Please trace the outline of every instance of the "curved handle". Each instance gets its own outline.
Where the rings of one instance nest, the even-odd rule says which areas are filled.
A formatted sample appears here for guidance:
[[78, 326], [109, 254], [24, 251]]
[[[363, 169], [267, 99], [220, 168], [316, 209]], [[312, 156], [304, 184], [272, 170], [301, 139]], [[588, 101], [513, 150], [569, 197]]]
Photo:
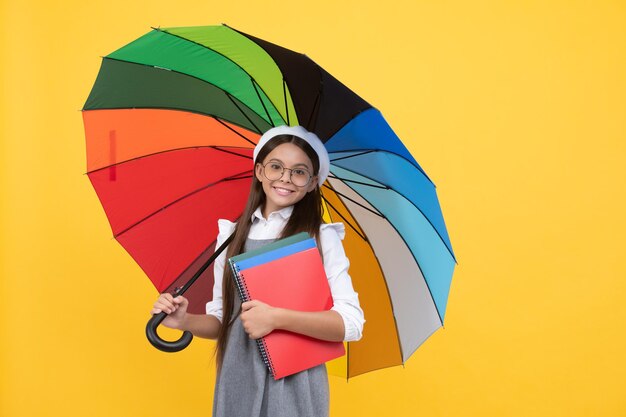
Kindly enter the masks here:
[[176, 341], [168, 341], [161, 339], [156, 330], [159, 325], [166, 317], [168, 313], [161, 312], [151, 317], [146, 326], [146, 335], [150, 343], [159, 350], [166, 352], [177, 352], [186, 348], [191, 342], [193, 338], [193, 334], [188, 331], [184, 331], [180, 339]]
[[[164, 311], [151, 317], [146, 326], [146, 335], [151, 344], [158, 349], [165, 352], [177, 352], [186, 348], [191, 342], [193, 338], [193, 334], [188, 331], [184, 331], [182, 336], [179, 340], [172, 342], [161, 339], [156, 331], [157, 328], [167, 315]], [[226, 248], [234, 238], [234, 232], [221, 245], [198, 270], [190, 280], [182, 288], [177, 288], [172, 294], [173, 296], [182, 295], [185, 293], [209, 266]]]

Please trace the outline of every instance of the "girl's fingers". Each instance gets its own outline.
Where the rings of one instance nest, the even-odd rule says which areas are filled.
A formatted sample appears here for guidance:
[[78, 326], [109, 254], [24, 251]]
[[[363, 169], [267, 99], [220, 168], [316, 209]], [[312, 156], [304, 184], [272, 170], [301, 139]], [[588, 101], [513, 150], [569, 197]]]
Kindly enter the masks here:
[[174, 304], [170, 302], [162, 300], [158, 300], [154, 305], [155, 308], [168, 309], [174, 308]]
[[253, 301], [250, 301], [242, 303], [241, 308], [242, 306], [242, 311], [247, 311], [256, 305], [257, 301], [255, 300], [251, 300]]
[[155, 302], [151, 311], [152, 315], [157, 314], [163, 311], [168, 314], [175, 312], [179, 307], [184, 306], [188, 303], [188, 300], [181, 296], [174, 297], [171, 293], [164, 293], [159, 296], [156, 302]]
[[159, 309], [169, 314], [174, 311], [179, 307], [169, 302], [157, 302], [153, 305], [155, 309]]
[[185, 297], [181, 296], [177, 296], [173, 298], [173, 302], [174, 302], [182, 306], [188, 303], [188, 301]]
[[155, 306], [151, 311], [151, 314], [157, 314], [161, 312], [165, 312], [166, 314], [170, 314], [175, 310], [167, 307], [159, 307]]

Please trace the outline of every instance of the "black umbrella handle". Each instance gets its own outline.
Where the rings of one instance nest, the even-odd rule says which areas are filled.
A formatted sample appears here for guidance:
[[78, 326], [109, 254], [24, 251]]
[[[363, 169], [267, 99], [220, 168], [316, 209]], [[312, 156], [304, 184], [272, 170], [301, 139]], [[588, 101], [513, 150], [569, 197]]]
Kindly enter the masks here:
[[182, 336], [179, 340], [173, 341], [167, 341], [161, 338], [157, 333], [157, 328], [167, 316], [166, 312], [161, 312], [151, 317], [146, 326], [146, 336], [151, 344], [158, 349], [164, 352], [177, 352], [186, 348], [191, 342], [193, 338], [193, 334], [188, 331], [184, 331]]
[[[157, 328], [168, 314], [163, 311], [151, 317], [146, 326], [146, 336], [151, 344], [158, 349], [164, 352], [177, 352], [186, 348], [191, 342], [193, 338], [193, 334], [188, 331], [184, 331], [180, 339], [176, 341], [167, 341], [162, 339], [157, 333]], [[234, 232], [211, 256], [199, 269], [194, 275], [183, 287], [176, 290], [172, 295], [175, 297], [184, 294], [202, 274], [227, 247], [234, 237]]]

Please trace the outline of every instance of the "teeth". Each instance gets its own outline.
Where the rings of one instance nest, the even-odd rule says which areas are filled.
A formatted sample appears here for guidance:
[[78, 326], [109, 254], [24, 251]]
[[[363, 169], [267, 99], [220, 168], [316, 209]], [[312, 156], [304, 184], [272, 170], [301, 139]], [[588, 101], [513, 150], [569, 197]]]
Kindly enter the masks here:
[[291, 193], [292, 193], [292, 191], [287, 189], [276, 187], [274, 187], [274, 188], [278, 194], [283, 195], [287, 195]]

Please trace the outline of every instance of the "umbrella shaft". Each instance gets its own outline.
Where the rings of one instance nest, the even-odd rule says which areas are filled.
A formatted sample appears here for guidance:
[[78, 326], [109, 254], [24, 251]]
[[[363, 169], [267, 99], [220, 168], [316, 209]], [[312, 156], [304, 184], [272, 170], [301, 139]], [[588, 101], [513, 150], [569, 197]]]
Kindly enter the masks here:
[[234, 232], [233, 234], [226, 239], [226, 240], [209, 258], [198, 270], [190, 280], [182, 287], [177, 288], [173, 294], [175, 296], [179, 295], [183, 295], [194, 283], [202, 274], [214, 261], [226, 248], [234, 238]]

